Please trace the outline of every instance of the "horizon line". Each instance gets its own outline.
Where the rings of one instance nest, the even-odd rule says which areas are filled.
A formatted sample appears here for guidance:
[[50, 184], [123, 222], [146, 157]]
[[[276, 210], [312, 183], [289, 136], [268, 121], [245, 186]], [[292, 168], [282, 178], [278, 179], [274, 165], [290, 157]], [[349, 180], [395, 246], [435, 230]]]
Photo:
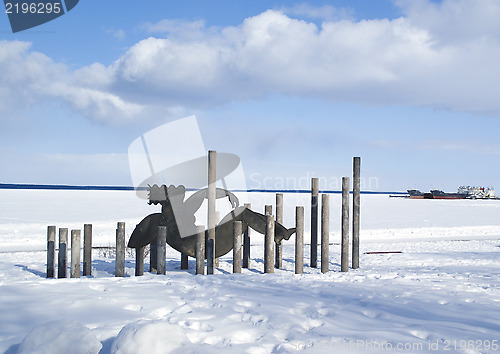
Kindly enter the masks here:
[[[0, 183], [0, 189], [8, 189], [13, 190], [17, 189], [22, 190], [97, 190], [120, 191], [148, 190], [144, 187], [122, 186], [89, 185], [80, 185], [58, 184], [14, 183]], [[254, 192], [277, 193], [311, 193], [311, 190], [301, 189], [261, 189], [251, 188], [249, 189], [231, 189], [230, 192]], [[390, 192], [386, 191], [362, 191], [359, 193], [366, 194], [407, 194], [406, 192], [394, 191]], [[322, 193], [333, 194], [338, 194], [343, 193], [339, 190], [318, 190]], [[187, 191], [194, 191], [199, 189], [190, 188], [186, 188]]]

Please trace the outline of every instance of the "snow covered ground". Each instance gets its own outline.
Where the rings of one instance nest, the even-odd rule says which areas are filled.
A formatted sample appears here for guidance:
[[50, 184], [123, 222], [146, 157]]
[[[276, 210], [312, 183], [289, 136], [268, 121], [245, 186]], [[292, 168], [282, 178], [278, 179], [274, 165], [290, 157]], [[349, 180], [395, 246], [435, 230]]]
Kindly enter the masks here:
[[[125, 221], [127, 238], [141, 218], [159, 209], [138, 198], [133, 192], [103, 191], [44, 191], [0, 190], [0, 353], [27, 352], [37, 347], [39, 352], [164, 353], [212, 353], [227, 352], [250, 353], [291, 353], [305, 350], [311, 353], [351, 352], [356, 353], [379, 352], [432, 353], [439, 352], [500, 353], [500, 201], [472, 200], [414, 200], [390, 198], [386, 195], [362, 195], [361, 226], [361, 268], [340, 273], [340, 194], [331, 196], [331, 220], [330, 273], [324, 274], [309, 267], [309, 244], [305, 249], [304, 275], [294, 275], [294, 237], [284, 244], [283, 268], [272, 274], [263, 274], [263, 236], [252, 232], [252, 266], [241, 274], [231, 274], [232, 262], [230, 254], [221, 258], [220, 267], [214, 276], [194, 276], [194, 259], [188, 271], [180, 270], [180, 255], [172, 249], [167, 250], [167, 276], [148, 274], [135, 278], [133, 256], [127, 255], [125, 278], [114, 278], [114, 259], [103, 251], [95, 250], [93, 256], [93, 276], [76, 279], [46, 279], [46, 229], [48, 225], [81, 229], [84, 223], [93, 223], [94, 246], [113, 246], [117, 221]], [[284, 224], [288, 227], [294, 226], [295, 205], [306, 206], [306, 243], [309, 235], [309, 194], [285, 194]], [[263, 210], [265, 204], [274, 204], [274, 195], [269, 193], [238, 194], [242, 202], [250, 202], [255, 210]], [[395, 251], [403, 253], [363, 254], [371, 251]], [[223, 200], [218, 208], [225, 209]]]

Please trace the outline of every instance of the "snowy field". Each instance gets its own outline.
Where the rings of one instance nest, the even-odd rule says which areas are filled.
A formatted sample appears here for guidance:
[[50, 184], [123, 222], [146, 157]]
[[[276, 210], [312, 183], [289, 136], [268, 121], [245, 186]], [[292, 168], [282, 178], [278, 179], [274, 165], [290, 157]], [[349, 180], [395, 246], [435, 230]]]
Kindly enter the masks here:
[[[167, 276], [148, 274], [135, 278], [132, 252], [127, 257], [125, 278], [114, 278], [114, 260], [107, 252], [95, 250], [93, 254], [93, 276], [76, 279], [46, 279], [46, 229], [48, 225], [83, 230], [83, 223], [93, 223], [94, 246], [114, 246], [116, 222], [125, 221], [127, 239], [136, 224], [147, 215], [159, 210], [135, 196], [134, 192], [106, 191], [44, 191], [0, 190], [0, 352], [75, 353], [292, 353], [303, 351], [310, 353], [355, 353], [378, 352], [428, 353], [445, 352], [474, 353], [500, 353], [500, 201], [472, 200], [411, 200], [378, 195], [362, 195], [360, 269], [340, 273], [340, 194], [331, 195], [330, 273], [324, 274], [309, 267], [309, 244], [305, 249], [304, 275], [294, 275], [294, 236], [284, 244], [283, 268], [272, 274], [263, 274], [263, 236], [252, 231], [251, 267], [240, 274], [231, 274], [231, 255], [223, 256], [214, 276], [194, 276], [194, 260], [190, 259], [189, 271], [180, 270], [180, 255], [171, 248], [167, 249]], [[285, 194], [284, 226], [294, 227], [295, 204], [306, 207], [306, 243], [309, 243], [309, 194]], [[241, 202], [250, 202], [254, 210], [263, 211], [265, 204], [274, 204], [274, 195], [269, 193], [238, 194]], [[217, 205], [224, 215], [229, 203], [222, 201]], [[373, 251], [402, 252], [385, 254], [364, 254]]]

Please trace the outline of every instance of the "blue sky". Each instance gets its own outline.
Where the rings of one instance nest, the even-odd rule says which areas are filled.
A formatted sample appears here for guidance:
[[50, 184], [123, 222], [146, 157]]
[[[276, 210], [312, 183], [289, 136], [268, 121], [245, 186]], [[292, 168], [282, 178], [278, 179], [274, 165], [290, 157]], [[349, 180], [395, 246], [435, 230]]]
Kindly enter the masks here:
[[409, 188], [455, 190], [460, 184], [500, 187], [499, 161], [500, 93], [500, 3], [494, 0], [300, 1], [174, 1], [82, 0], [71, 12], [43, 25], [13, 35], [6, 15], [0, 16], [0, 148], [0, 183], [30, 183], [131, 185], [127, 154], [129, 144], [147, 130], [195, 113], [207, 148], [239, 155], [250, 187], [281, 187], [282, 180], [309, 176], [326, 177], [331, 189], [340, 178], [351, 174], [353, 156], [361, 156], [365, 190], [403, 191]]

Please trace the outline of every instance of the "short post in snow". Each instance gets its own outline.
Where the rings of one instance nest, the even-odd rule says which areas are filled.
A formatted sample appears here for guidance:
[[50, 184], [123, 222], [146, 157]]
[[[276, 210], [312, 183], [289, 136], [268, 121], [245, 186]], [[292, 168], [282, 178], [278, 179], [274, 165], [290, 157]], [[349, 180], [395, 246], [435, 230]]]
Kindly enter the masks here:
[[81, 241], [81, 230], [71, 230], [71, 265], [70, 274], [71, 278], [80, 278], [80, 263]]
[[166, 249], [167, 227], [165, 226], [158, 226], [157, 234], [156, 245], [155, 249], [157, 254], [156, 257], [156, 268], [157, 274], [162, 275], [166, 275]]
[[[249, 268], [250, 262], [250, 229], [248, 225], [246, 225], [246, 226], [243, 233], [243, 256], [242, 267], [245, 268]], [[251, 204], [247, 203], [243, 205], [248, 209], [251, 209]]]
[[135, 276], [142, 276], [144, 273], [144, 259], [145, 247], [143, 246], [144, 247], [139, 247], [135, 249], [136, 253], [135, 272]]
[[92, 225], [90, 224], [84, 224], [84, 243], [83, 258], [84, 258], [83, 265], [83, 276], [90, 276], [91, 274], [92, 256]]
[[[274, 246], [275, 242], [274, 238], [275, 230], [275, 222], [274, 218], [272, 214], [266, 214], [266, 229], [264, 249], [264, 273], [274, 273]], [[266, 207], [267, 212], [267, 206]]]
[[58, 278], [67, 278], [67, 254], [68, 246], [67, 248], [68, 240], [68, 228], [60, 228], [59, 231], [59, 240], [58, 263]]
[[360, 221], [360, 173], [361, 157], [354, 157], [353, 160], [353, 209], [352, 242], [352, 268], [355, 269], [359, 268], [359, 243]]
[[321, 272], [325, 273], [329, 271], [329, 194], [322, 194], [322, 205], [321, 216], [322, 214], [321, 223]]
[[181, 253], [181, 265], [180, 269], [188, 269], [188, 255], [183, 253]]
[[46, 277], [49, 278], [54, 278], [55, 274], [55, 250], [56, 226], [48, 226], [47, 229], [47, 268]]
[[233, 224], [233, 273], [241, 273], [242, 271], [242, 221], [235, 221]]
[[115, 273], [115, 277], [124, 277], [125, 273], [125, 222], [118, 222], [116, 232], [116, 252]]
[[199, 274], [204, 275], [205, 273], [205, 226], [199, 226], [196, 238], [196, 274]]
[[150, 243], [150, 255], [149, 253], [150, 259], [150, 272], [159, 274], [158, 271], [158, 255], [159, 249], [158, 251], [159, 239], [157, 234], [157, 238]]
[[[276, 196], [276, 222], [280, 224], [283, 224], [283, 194], [281, 193], [277, 193]], [[278, 269], [282, 267], [282, 250], [283, 244], [281, 241], [280, 243], [276, 243], [275, 248], [275, 268], [279, 268]]]
[[341, 272], [347, 272], [349, 268], [349, 201], [350, 181], [349, 177], [342, 177], [342, 213], [341, 232], [342, 236], [341, 243]]
[[207, 195], [208, 213], [207, 217], [208, 221], [208, 226], [207, 255], [207, 274], [214, 274], [215, 262], [215, 227], [216, 223], [215, 219], [216, 205], [216, 151], [209, 150], [208, 155], [208, 186]]
[[295, 274], [303, 274], [303, 265], [304, 243], [304, 206], [296, 206], [296, 224], [295, 247]]
[[312, 186], [311, 191], [311, 239], [310, 262], [310, 267], [315, 268], [317, 267], [317, 259], [318, 237], [318, 205], [319, 183], [319, 178], [312, 178], [311, 182]]

